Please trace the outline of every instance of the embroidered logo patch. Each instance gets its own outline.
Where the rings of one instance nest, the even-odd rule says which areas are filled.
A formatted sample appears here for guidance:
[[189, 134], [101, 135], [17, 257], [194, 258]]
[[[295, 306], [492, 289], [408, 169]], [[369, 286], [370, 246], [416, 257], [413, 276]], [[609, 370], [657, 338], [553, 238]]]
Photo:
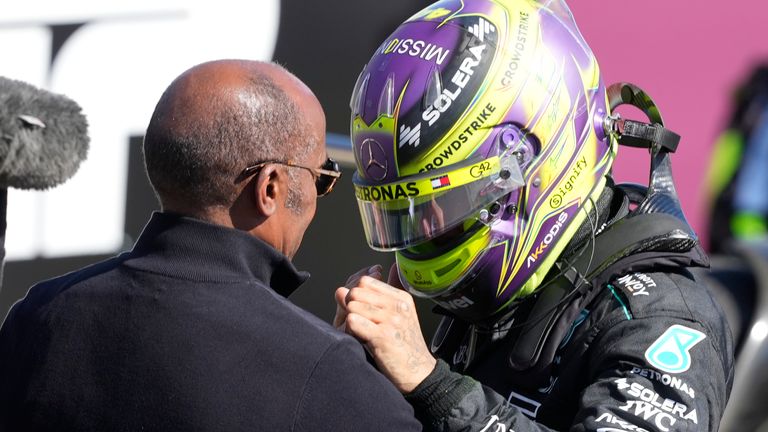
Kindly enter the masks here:
[[672, 325], [646, 350], [645, 355], [646, 360], [653, 366], [663, 371], [670, 373], [680, 373], [688, 370], [691, 364], [690, 349], [701, 341], [706, 338], [705, 334], [699, 331], [680, 325]]
[[626, 275], [618, 279], [616, 282], [621, 286], [629, 293], [633, 296], [650, 296], [649, 292], [651, 288], [655, 288], [657, 286], [654, 280], [648, 275], [641, 273], [635, 273]]

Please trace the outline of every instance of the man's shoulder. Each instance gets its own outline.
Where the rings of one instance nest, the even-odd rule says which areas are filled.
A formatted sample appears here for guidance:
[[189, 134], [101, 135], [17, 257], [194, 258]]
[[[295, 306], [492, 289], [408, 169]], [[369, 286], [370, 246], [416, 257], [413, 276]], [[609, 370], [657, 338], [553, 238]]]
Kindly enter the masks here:
[[697, 278], [685, 269], [681, 268], [677, 271], [643, 271], [627, 272], [614, 276], [609, 284], [614, 296], [625, 300], [627, 306], [634, 317], [639, 318], [658, 316], [675, 316], [692, 321], [696, 321], [708, 316], [719, 316], [719, 308], [705, 282]]
[[74, 287], [83, 284], [88, 285], [92, 279], [106, 274], [114, 270], [124, 259], [124, 254], [107, 259], [56, 277], [39, 282], [34, 285], [30, 288], [25, 296], [14, 305], [14, 309], [35, 309], [45, 306], [62, 294]]
[[717, 350], [726, 353], [730, 350], [731, 341], [731, 332], [721, 307], [704, 281], [683, 268], [664, 271], [628, 272], [612, 277], [602, 301], [604, 309], [601, 327], [607, 328], [626, 320], [639, 320], [665, 328], [675, 323], [697, 329], [707, 335]]
[[[338, 330], [328, 323], [310, 312], [298, 306], [286, 299], [276, 294], [274, 294], [278, 301], [283, 304], [283, 308], [282, 324], [287, 332], [306, 340], [310, 345], [315, 345], [319, 348], [326, 349], [331, 345], [352, 343], [359, 345], [352, 337]], [[360, 356], [362, 357], [362, 350], [360, 347]]]

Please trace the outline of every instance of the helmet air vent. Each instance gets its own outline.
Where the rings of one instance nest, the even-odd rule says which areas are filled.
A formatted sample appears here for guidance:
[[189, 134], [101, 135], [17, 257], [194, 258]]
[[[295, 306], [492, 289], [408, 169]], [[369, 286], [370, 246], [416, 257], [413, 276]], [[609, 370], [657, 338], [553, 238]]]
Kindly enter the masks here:
[[455, 259], [446, 265], [440, 268], [434, 270], [435, 274], [438, 278], [441, 278], [453, 270], [457, 265], [461, 264], [462, 260], [460, 259]]
[[353, 116], [362, 114], [363, 108], [361, 104], [364, 99], [364, 95], [366, 92], [370, 74], [364, 74], [366, 68], [364, 68], [357, 80], [350, 101], [350, 107]]
[[380, 116], [384, 115], [391, 118], [394, 114], [394, 75], [390, 74], [388, 77], [379, 100], [378, 109], [378, 115]]
[[440, 73], [436, 67], [433, 67], [427, 84], [422, 102], [422, 110], [425, 110], [437, 102], [443, 90]]

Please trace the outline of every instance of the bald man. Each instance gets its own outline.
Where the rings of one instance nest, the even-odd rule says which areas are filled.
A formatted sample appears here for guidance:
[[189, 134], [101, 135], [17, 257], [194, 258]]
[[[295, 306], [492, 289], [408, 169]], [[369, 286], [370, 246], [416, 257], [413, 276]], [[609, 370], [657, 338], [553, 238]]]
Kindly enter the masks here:
[[201, 64], [180, 75], [161, 96], [147, 130], [143, 147], [147, 171], [163, 210], [153, 215], [132, 250], [101, 263], [37, 285], [11, 310], [0, 331], [0, 431], [400, 431], [421, 430], [409, 405], [391, 385], [365, 361], [363, 350], [355, 341], [287, 301], [286, 297], [309, 277], [290, 263], [315, 212], [317, 197], [329, 192], [339, 175], [338, 166], [325, 155], [325, 117], [317, 99], [303, 83], [276, 64], [228, 60]]

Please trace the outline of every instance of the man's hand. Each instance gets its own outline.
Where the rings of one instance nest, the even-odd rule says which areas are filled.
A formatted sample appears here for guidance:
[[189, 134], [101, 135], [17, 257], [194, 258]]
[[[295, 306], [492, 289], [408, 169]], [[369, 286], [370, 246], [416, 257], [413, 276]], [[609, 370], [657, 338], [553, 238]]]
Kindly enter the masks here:
[[[368, 276], [380, 280], [382, 279], [383, 266], [377, 264], [373, 266], [364, 268], [353, 274], [348, 278], [344, 286], [349, 289], [358, 285], [360, 280], [364, 276]], [[345, 332], [347, 313], [347, 309], [338, 302], [333, 323], [334, 327], [343, 332]]]
[[[368, 275], [361, 275], [354, 285], [337, 289], [335, 295], [338, 307], [335, 324], [364, 343], [374, 358], [379, 369], [402, 393], [410, 393], [435, 369], [436, 361], [430, 352], [422, 335], [413, 299], [410, 294]], [[390, 281], [395, 282], [396, 271], [395, 266], [390, 273]], [[341, 319], [339, 310], [343, 310], [345, 319]]]

